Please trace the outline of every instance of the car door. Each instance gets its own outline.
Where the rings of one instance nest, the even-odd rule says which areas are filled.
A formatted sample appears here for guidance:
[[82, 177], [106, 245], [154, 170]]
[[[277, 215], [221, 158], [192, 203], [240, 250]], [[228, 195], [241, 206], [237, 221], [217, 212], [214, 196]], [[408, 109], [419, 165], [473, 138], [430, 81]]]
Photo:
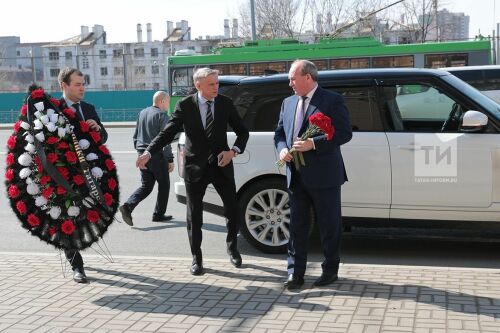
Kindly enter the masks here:
[[[379, 89], [381, 106], [384, 110], [383, 116], [388, 127], [387, 135], [390, 146], [392, 193], [391, 218], [434, 219], [461, 219], [465, 216], [459, 212], [485, 209], [492, 204], [493, 165], [492, 156], [498, 145], [498, 138], [484, 133], [461, 133], [459, 116], [470, 108], [444, 85], [440, 85], [433, 78], [415, 80], [386, 80], [381, 83]], [[452, 112], [456, 112], [457, 117], [443, 126]], [[456, 211], [451, 214], [445, 211]]]

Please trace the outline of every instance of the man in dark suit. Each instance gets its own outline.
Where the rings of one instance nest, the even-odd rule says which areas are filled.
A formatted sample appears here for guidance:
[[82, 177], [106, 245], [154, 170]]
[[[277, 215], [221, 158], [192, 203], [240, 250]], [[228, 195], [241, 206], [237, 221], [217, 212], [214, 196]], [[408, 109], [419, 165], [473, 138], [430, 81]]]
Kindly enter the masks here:
[[[58, 81], [63, 92], [63, 96], [60, 100], [61, 104], [61, 110], [67, 107], [71, 108], [76, 114], [74, 121], [84, 121], [89, 125], [91, 129], [100, 133], [102, 143], [106, 142], [108, 135], [98, 116], [94, 106], [91, 104], [82, 101], [85, 91], [85, 82], [82, 72], [74, 68], [63, 68], [58, 75]], [[72, 266], [73, 272], [73, 278], [75, 282], [82, 283], [87, 283], [87, 278], [84, 269], [84, 264], [81, 254], [76, 250], [65, 250], [65, 256]], [[74, 133], [78, 136], [78, 130]]]
[[[167, 145], [164, 149], [153, 156], [146, 169], [141, 169], [141, 186], [134, 191], [124, 204], [119, 207], [121, 213], [124, 221], [131, 226], [133, 225], [132, 212], [137, 206], [142, 201], [151, 193], [156, 181], [158, 184], [158, 193], [156, 203], [151, 221], [157, 222], [168, 221], [172, 219], [172, 215], [165, 215], [168, 203], [170, 187], [169, 173], [174, 170], [173, 156], [171, 146]], [[167, 93], [163, 91], [157, 91], [153, 97], [153, 105], [144, 109], [140, 112], [137, 120], [136, 127], [133, 137], [134, 147], [140, 156], [151, 142], [168, 123], [169, 117], [165, 111], [168, 110], [170, 99]]]
[[[347, 179], [340, 147], [352, 139], [352, 131], [348, 112], [341, 95], [321, 88], [317, 85], [318, 73], [312, 61], [298, 60], [292, 64], [289, 73], [290, 86], [296, 95], [286, 98], [283, 102], [278, 125], [275, 131], [274, 141], [281, 160], [286, 162], [287, 181], [291, 210], [290, 235], [288, 246], [288, 277], [284, 285], [289, 289], [299, 289], [303, 284], [306, 267], [311, 205], [314, 209], [317, 224], [320, 232], [323, 251], [325, 258], [322, 264], [322, 275], [314, 282], [315, 286], [326, 285], [338, 280], [340, 238], [342, 229], [341, 222], [341, 186]], [[331, 141], [324, 135], [304, 140], [299, 139], [309, 125], [309, 115], [320, 112], [331, 118], [332, 125], [337, 129]], [[303, 155], [306, 164], [297, 169], [292, 162], [293, 156], [289, 151], [292, 147]]]
[[[201, 244], [202, 240], [202, 230], [203, 198], [208, 184], [212, 183], [223, 201], [228, 233], [226, 240], [227, 250], [232, 264], [236, 267], [240, 267], [243, 262], [237, 248], [237, 236], [239, 228], [239, 222], [237, 218], [237, 203], [232, 158], [244, 151], [249, 135], [234, 105], [230, 99], [222, 95], [218, 95], [218, 71], [207, 68], [199, 68], [192, 77], [198, 92], [185, 98], [178, 102], [168, 124], [151, 143], [137, 161], [137, 167], [144, 168], [151, 157], [172, 141], [178, 132], [184, 131], [186, 136], [184, 174], [187, 196], [187, 227], [193, 261], [190, 270], [192, 275], [201, 275], [203, 271]], [[229, 124], [237, 137], [233, 147], [229, 149], [226, 132]]]

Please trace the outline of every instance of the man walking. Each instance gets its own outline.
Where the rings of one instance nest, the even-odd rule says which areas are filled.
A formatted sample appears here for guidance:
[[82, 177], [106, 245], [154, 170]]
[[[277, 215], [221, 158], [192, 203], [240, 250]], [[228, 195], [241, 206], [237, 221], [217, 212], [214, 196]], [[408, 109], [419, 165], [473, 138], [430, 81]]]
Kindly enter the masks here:
[[[144, 200], [152, 191], [156, 181], [158, 184], [158, 191], [156, 203], [152, 217], [152, 221], [157, 222], [168, 221], [172, 219], [172, 215], [165, 215], [167, 207], [169, 195], [170, 185], [169, 173], [174, 170], [173, 156], [170, 144], [166, 145], [162, 150], [152, 155], [151, 159], [147, 164], [145, 169], [140, 169], [141, 177], [141, 185], [128, 199], [119, 209], [123, 219], [128, 225], [133, 226], [132, 212], [140, 202]], [[153, 106], [143, 109], [139, 114], [133, 139], [134, 147], [139, 155], [143, 154], [146, 149], [151, 142], [160, 132], [167, 125], [169, 118], [165, 111], [168, 110], [170, 100], [168, 94], [163, 91], [157, 91], [153, 97]]]

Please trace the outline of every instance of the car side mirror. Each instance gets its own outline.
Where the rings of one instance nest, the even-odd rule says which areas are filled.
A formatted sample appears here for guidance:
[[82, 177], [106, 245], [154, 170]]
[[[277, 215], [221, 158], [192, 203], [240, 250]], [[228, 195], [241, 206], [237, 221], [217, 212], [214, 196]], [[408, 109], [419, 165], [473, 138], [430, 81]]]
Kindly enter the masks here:
[[461, 131], [466, 132], [478, 132], [484, 129], [488, 123], [488, 117], [484, 114], [480, 112], [472, 110], [468, 110], [463, 116], [462, 120]]

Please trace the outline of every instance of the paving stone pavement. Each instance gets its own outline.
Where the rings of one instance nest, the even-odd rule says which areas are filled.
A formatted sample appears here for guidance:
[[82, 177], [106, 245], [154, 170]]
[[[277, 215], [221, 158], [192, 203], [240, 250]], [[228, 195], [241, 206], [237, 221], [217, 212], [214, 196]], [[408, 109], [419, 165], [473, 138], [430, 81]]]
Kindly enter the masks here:
[[83, 285], [74, 283], [68, 271], [64, 277], [59, 254], [4, 253], [0, 253], [0, 332], [204, 332], [253, 332], [257, 333], [292, 332], [411, 332], [424, 333], [453, 332], [500, 332], [500, 269], [449, 268], [345, 264], [341, 266], [339, 282], [327, 287], [312, 288], [312, 283], [322, 270], [317, 262], [308, 267], [305, 288], [298, 292], [283, 290], [285, 260], [245, 260], [242, 269], [235, 268], [226, 260], [212, 260], [205, 258], [205, 275], [196, 277], [189, 275], [190, 259], [139, 257], [115, 257], [111, 263], [96, 255], [84, 255], [90, 283]]

